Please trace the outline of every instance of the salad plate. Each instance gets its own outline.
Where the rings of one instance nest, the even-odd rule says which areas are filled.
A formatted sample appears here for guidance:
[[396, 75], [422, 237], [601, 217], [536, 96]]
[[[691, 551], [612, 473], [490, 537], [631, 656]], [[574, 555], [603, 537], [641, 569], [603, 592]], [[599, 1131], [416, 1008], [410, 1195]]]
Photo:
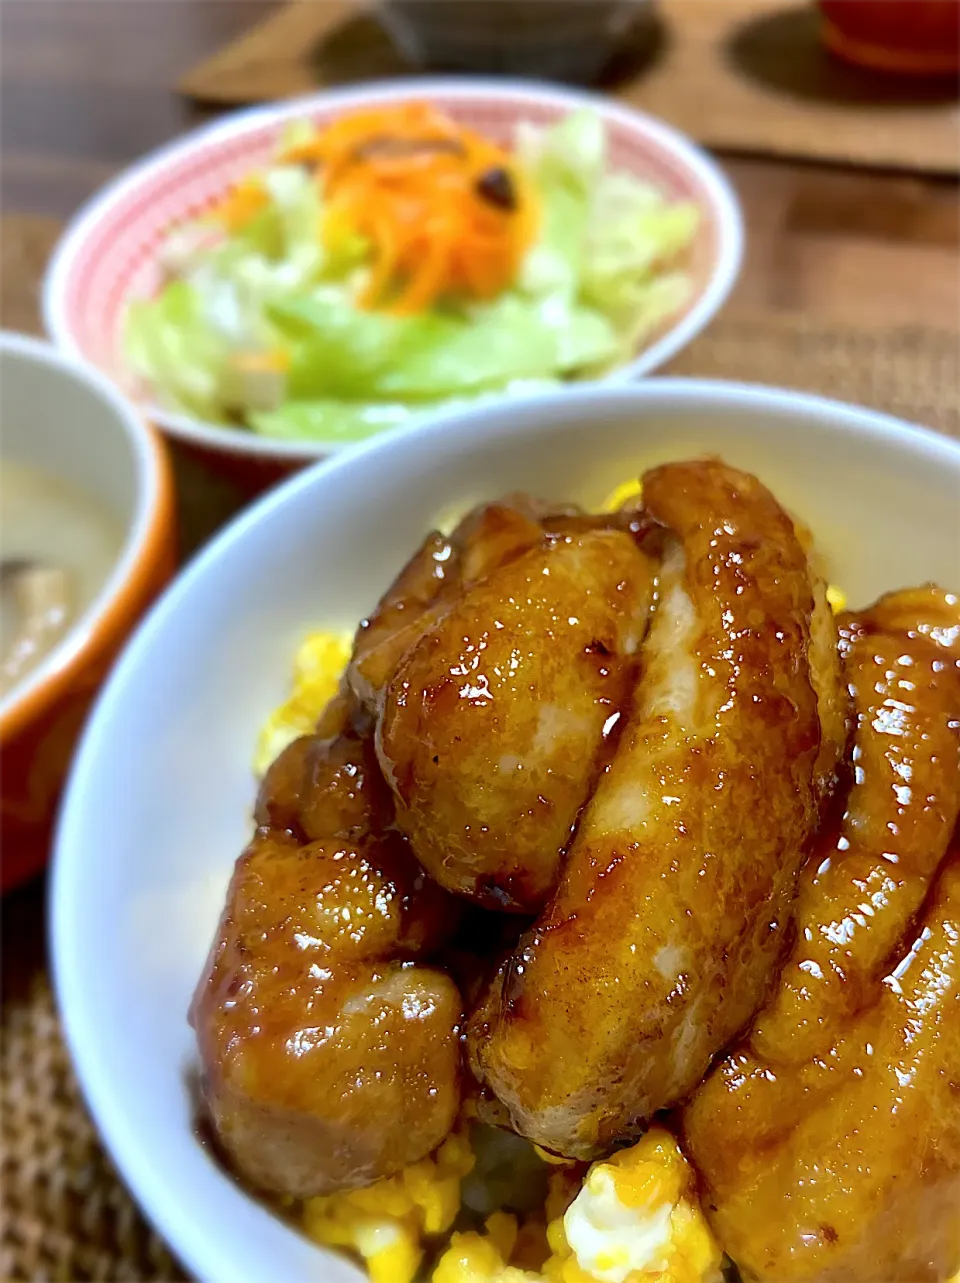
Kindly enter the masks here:
[[[46, 326], [58, 346], [100, 368], [134, 398], [166, 433], [206, 452], [295, 465], [448, 409], [506, 394], [519, 397], [575, 381], [632, 379], [660, 367], [692, 339], [719, 309], [736, 279], [743, 247], [737, 201], [715, 163], [669, 126], [594, 95], [520, 82], [459, 78], [403, 80], [329, 92], [231, 115], [148, 156], [108, 186], [73, 220], [52, 258], [42, 291]], [[329, 139], [345, 126], [366, 121], [369, 137], [351, 156], [351, 182], [333, 190]], [[460, 209], [453, 225], [438, 193], [450, 182], [465, 183], [485, 223], [478, 241]], [[405, 227], [387, 226], [384, 193], [399, 180], [417, 197]], [[396, 272], [379, 297], [370, 291], [400, 239]], [[365, 217], [331, 231], [353, 190]], [[429, 149], [442, 134], [449, 164], [425, 163], [423, 128]], [[455, 247], [423, 287], [424, 263], [437, 264], [438, 237]], [[500, 170], [512, 184], [506, 207], [496, 181], [483, 196], [483, 183]], [[382, 162], [385, 135], [393, 151], [377, 172], [371, 158]], [[411, 132], [408, 119], [419, 111], [427, 124]], [[371, 228], [370, 209], [384, 214]]]

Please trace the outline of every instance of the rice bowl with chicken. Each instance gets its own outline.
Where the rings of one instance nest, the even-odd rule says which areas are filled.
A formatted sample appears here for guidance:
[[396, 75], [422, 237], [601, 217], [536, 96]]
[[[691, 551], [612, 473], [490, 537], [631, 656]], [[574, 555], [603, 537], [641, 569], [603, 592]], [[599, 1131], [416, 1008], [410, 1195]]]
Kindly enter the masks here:
[[[930, 1179], [960, 1191], [960, 1120], [940, 1101], [940, 1158], [880, 1174], [897, 1115], [932, 1107], [900, 1099], [856, 1064], [857, 1042], [841, 1030], [848, 1014], [896, 1043], [895, 1008], [881, 982], [891, 951], [901, 980], [910, 968], [910, 926], [928, 891], [941, 893], [944, 943], [937, 967], [957, 992], [955, 831], [960, 807], [960, 597], [932, 585], [890, 593], [862, 612], [846, 612], [842, 590], [821, 580], [813, 540], [750, 475], [707, 460], [664, 466], [616, 487], [598, 514], [517, 495], [476, 508], [428, 536], [354, 636], [318, 631], [299, 646], [291, 695], [262, 728], [255, 836], [238, 862], [211, 962], [193, 1003], [208, 1109], [228, 1166], [272, 1197], [319, 1243], [355, 1253], [375, 1283], [721, 1283], [723, 1265], [772, 1282], [781, 1257], [815, 1283], [839, 1267], [867, 1283], [883, 1267], [899, 1279], [931, 1258], [942, 1280], [956, 1250], [948, 1225], [927, 1225], [914, 1244], [910, 1220], [931, 1201]], [[862, 1195], [894, 1221], [882, 1229], [874, 1214], [811, 1240], [804, 1226], [850, 1198], [847, 1168], [808, 1197], [812, 1210], [795, 1216], [805, 1169], [826, 1162], [816, 1130], [795, 1155], [778, 1127], [792, 1090], [816, 1129], [830, 1129], [839, 1090], [810, 1078], [826, 1052], [856, 1065], [838, 1097], [865, 1130], [877, 1110], [889, 1113], [889, 1136], [868, 1156]], [[913, 1039], [930, 1043], [898, 1080], [929, 1096], [957, 1051], [939, 1016], [914, 1023]], [[749, 1190], [746, 1156], [731, 1164], [742, 1109], [752, 1109], [761, 1185], [785, 1150], [776, 1197]], [[856, 903], [891, 861], [910, 879], [875, 901], [870, 922]], [[923, 780], [924, 807], [901, 791], [889, 810], [891, 779]], [[706, 791], [699, 825], [671, 813]], [[828, 918], [847, 903], [854, 922], [842, 938]], [[943, 979], [917, 1008], [941, 1012]], [[785, 954], [787, 924], [796, 912], [801, 941]], [[891, 714], [904, 745], [885, 748]], [[770, 1087], [744, 1086], [748, 1063]], [[723, 914], [726, 878], [738, 887]], [[775, 777], [757, 762], [762, 743]], [[830, 842], [841, 857], [831, 876]]]
[[[193, 1271], [204, 1278], [311, 1277], [319, 1242], [367, 1261], [373, 1278], [631, 1280], [712, 1278], [736, 1265], [745, 1279], [804, 1279], [947, 1278], [955, 1266], [955, 1104], [944, 1091], [955, 1052], [955, 814], [957, 567], [948, 543], [955, 447], [864, 412], [752, 390], [668, 383], [590, 396], [591, 445], [576, 395], [465, 420], [456, 444], [438, 427], [369, 448], [272, 496], [187, 574], [122, 664], [92, 729], [68, 803], [55, 909], [58, 982], [84, 1085], [122, 1168]], [[65, 905], [76, 902], [77, 799], [92, 823], [108, 782], [131, 800], [104, 831], [119, 930], [104, 919], [85, 873], [87, 913], [130, 960], [92, 988]], [[135, 1083], [102, 1045], [112, 1020], [80, 1018], [148, 985], [151, 1002], [132, 1008], [128, 1060], [153, 1056]], [[183, 1071], [198, 1063], [219, 1161], [179, 1124]], [[149, 655], [161, 656], [167, 685], [139, 754], [102, 757], [144, 720]], [[246, 815], [256, 730], [287, 696], [288, 710], [272, 723], [252, 843]], [[323, 630], [299, 665], [317, 697], [282, 680], [309, 619]], [[345, 650], [343, 636], [363, 613], [341, 689], [309, 730]], [[245, 1209], [233, 1246], [207, 1232], [219, 1209]], [[603, 498], [626, 478], [642, 477], [642, 490], [606, 513]], [[357, 1276], [331, 1249], [318, 1259], [331, 1280]], [[196, 976], [194, 1044], [181, 1023]], [[169, 630], [184, 606], [195, 621], [179, 642]], [[864, 539], [837, 537], [830, 520], [839, 513]], [[876, 876], [879, 894], [865, 915], [860, 885]], [[167, 1025], [178, 1040], [174, 1057], [156, 1052]], [[830, 444], [834, 467], [823, 472], [814, 449]], [[121, 879], [155, 888], [131, 901]], [[136, 832], [145, 859], [121, 858]], [[191, 1215], [180, 1183], [208, 1208]], [[714, 441], [691, 425], [713, 419]]]

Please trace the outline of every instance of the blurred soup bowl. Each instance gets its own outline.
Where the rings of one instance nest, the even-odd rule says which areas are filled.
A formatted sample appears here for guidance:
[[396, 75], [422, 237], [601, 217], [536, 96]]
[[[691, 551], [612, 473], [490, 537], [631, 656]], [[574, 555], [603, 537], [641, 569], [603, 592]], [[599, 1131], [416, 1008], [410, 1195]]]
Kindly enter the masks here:
[[593, 81], [616, 51], [625, 34], [640, 15], [649, 16], [653, 0], [483, 0], [383, 0], [378, 7], [379, 19], [405, 55], [414, 63], [430, 68], [470, 72], [529, 76], [581, 82]]
[[0, 336], [0, 413], [3, 419], [0, 464], [26, 469], [91, 501], [118, 529], [119, 552], [92, 598], [72, 621], [58, 643], [0, 699], [2, 886], [6, 889], [38, 870], [46, 861], [52, 823], [60, 788], [91, 699], [131, 628], [173, 570], [175, 534], [171, 487], [166, 456], [154, 432], [101, 374], [66, 359], [46, 344], [7, 332]]

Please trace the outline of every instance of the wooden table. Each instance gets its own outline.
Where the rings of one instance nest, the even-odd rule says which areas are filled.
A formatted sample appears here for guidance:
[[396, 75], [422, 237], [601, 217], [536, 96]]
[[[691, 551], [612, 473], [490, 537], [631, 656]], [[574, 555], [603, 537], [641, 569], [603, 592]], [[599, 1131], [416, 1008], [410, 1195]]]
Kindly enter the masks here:
[[[272, 5], [254, 0], [2, 0], [2, 204], [4, 211], [62, 220], [119, 168], [198, 121], [202, 113], [176, 97], [170, 87], [189, 66], [265, 15]], [[960, 331], [960, 200], [955, 182], [728, 156], [723, 160], [743, 203], [749, 235], [746, 267], [727, 314], [768, 309], [778, 313], [802, 311], [823, 321], [856, 324], [920, 324]]]

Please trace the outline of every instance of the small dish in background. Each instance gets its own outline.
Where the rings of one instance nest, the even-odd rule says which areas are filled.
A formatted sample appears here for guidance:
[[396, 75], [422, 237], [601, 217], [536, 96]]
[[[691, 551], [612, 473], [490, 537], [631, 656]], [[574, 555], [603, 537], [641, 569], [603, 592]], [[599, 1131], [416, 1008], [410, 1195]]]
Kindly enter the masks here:
[[45, 344], [13, 334], [0, 335], [0, 400], [3, 432], [0, 473], [3, 495], [3, 661], [6, 679], [0, 701], [0, 743], [3, 755], [1, 807], [4, 891], [40, 869], [46, 861], [59, 790], [93, 695], [129, 631], [173, 570], [175, 529], [167, 461], [157, 437], [118, 392], [98, 373], [70, 363]]
[[652, 0], [482, 0], [382, 0], [378, 7], [379, 21], [406, 57], [414, 64], [433, 70], [539, 77], [587, 84], [595, 81], [639, 16], [652, 12]]
[[932, 77], [955, 76], [960, 69], [960, 4], [955, 0], [819, 0], [824, 43], [831, 52], [848, 62], [875, 71], [910, 77]]

